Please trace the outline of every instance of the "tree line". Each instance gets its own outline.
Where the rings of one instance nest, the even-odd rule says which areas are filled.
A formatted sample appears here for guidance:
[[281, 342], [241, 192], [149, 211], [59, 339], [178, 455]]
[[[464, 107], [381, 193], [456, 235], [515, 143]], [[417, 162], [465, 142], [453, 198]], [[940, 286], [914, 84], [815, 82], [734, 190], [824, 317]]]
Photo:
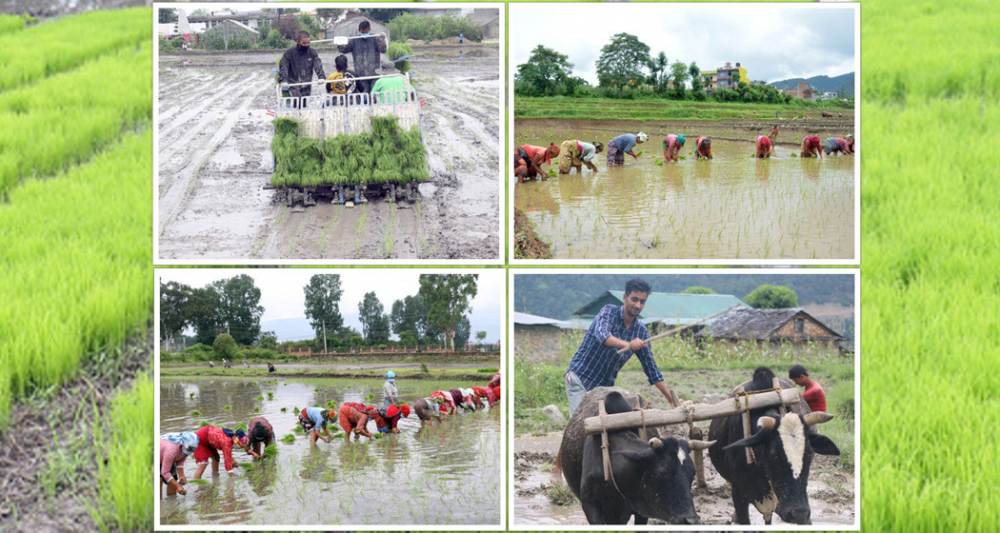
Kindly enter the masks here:
[[[393, 302], [389, 313], [373, 291], [366, 293], [358, 304], [359, 320], [363, 326], [360, 332], [345, 324], [340, 304], [343, 291], [339, 274], [315, 274], [303, 289], [305, 314], [316, 336], [312, 341], [286, 343], [298, 347], [305, 344], [317, 350], [326, 351], [343, 347], [383, 346], [390, 343], [391, 332], [399, 337], [398, 345], [411, 347], [420, 344], [446, 343], [451, 349], [465, 346], [472, 334], [468, 316], [471, 311], [471, 300], [477, 295], [477, 274], [460, 275], [430, 274], [419, 276], [420, 288], [418, 293]], [[160, 284], [160, 306], [161, 340], [169, 347], [179, 342], [184, 331], [190, 328], [194, 330], [196, 343], [213, 347], [221, 340], [222, 346], [239, 345], [270, 349], [279, 348], [275, 332], [261, 331], [260, 319], [265, 309], [260, 304], [261, 292], [249, 275], [242, 274], [197, 288], [173, 281]], [[479, 331], [476, 336], [479, 343], [486, 339], [486, 331]]]
[[[671, 64], [665, 52], [661, 51], [654, 57], [650, 55], [650, 47], [633, 34], [617, 33], [602, 49], [596, 63], [598, 82], [596, 88], [582, 78], [573, 75], [573, 66], [566, 55], [542, 45], [536, 46], [526, 63], [517, 66], [515, 77], [515, 95], [533, 97], [563, 96], [580, 98], [597, 97], [625, 99], [648, 98], [703, 101], [708, 98], [699, 66], [693, 61], [688, 64], [678, 59]], [[736, 87], [715, 90], [712, 97], [717, 101], [773, 104], [806, 103], [763, 83], [750, 83], [746, 80], [740, 80]]]

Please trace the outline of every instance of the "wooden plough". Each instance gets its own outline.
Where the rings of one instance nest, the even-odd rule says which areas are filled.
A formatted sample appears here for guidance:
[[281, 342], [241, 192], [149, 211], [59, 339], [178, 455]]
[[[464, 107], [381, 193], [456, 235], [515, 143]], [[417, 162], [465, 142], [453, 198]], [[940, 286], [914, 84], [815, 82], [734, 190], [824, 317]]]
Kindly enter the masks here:
[[[702, 431], [693, 422], [742, 414], [744, 418], [744, 434], [747, 438], [753, 433], [749, 423], [749, 411], [777, 405], [783, 415], [786, 407], [800, 402], [799, 390], [792, 388], [782, 389], [776, 377], [774, 381], [775, 388], [759, 391], [745, 392], [740, 388], [736, 390], [736, 396], [714, 404], [698, 404], [686, 403], [672, 410], [652, 409], [639, 409], [624, 413], [607, 414], [603, 399], [598, 401], [599, 416], [587, 417], [584, 421], [585, 434], [592, 435], [601, 434], [603, 459], [605, 467], [605, 481], [610, 477], [610, 460], [607, 431], [638, 429], [642, 438], [646, 439], [646, 427], [687, 423], [689, 427], [689, 440], [702, 440]], [[694, 450], [693, 457], [699, 486], [705, 487], [703, 450]], [[753, 462], [752, 452], [747, 448], [747, 458], [748, 464]]]

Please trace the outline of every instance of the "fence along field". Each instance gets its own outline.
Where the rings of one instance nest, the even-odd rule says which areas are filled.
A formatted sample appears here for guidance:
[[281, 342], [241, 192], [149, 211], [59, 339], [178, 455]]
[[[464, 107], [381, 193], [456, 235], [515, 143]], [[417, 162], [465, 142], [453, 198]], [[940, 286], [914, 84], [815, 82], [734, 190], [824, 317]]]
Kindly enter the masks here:
[[[1000, 423], [1000, 375], [996, 373], [997, 289], [997, 201], [1000, 191], [996, 170], [1000, 166], [998, 106], [1000, 41], [995, 38], [996, 9], [974, 0], [950, 2], [892, 0], [865, 4], [862, 30], [863, 158], [862, 189], [863, 253], [862, 292], [863, 341], [862, 363], [863, 430], [861, 434], [862, 529], [941, 531], [994, 529], [1000, 471], [990, 467], [1000, 450], [991, 428]], [[951, 144], [939, 153], [918, 153], [899, 142], [930, 134]], [[956, 39], [954, 28], [962, 28], [962, 36]], [[950, 61], [959, 53], [962, 61]]]
[[[6, 17], [0, 24], [0, 92], [0, 160], [4, 179], [0, 185], [0, 262], [4, 276], [0, 288], [0, 427], [8, 426], [13, 402], [39, 397], [76, 376], [90, 353], [119, 346], [127, 337], [144, 332], [152, 315], [151, 200], [152, 196], [151, 87], [151, 12], [150, 8], [93, 12], [60, 18], [22, 29], [8, 28]], [[153, 455], [149, 439], [136, 438], [121, 428], [131, 425], [137, 435], [145, 436], [152, 423], [152, 389], [146, 376], [122, 400], [113, 400], [108, 428], [95, 439], [96, 457], [109, 457], [108, 472], [116, 472], [110, 479], [90, 479], [101, 495], [96, 503], [87, 503], [96, 524], [125, 531], [151, 528], [151, 494], [129, 477], [128, 472], [147, 471]], [[11, 135], [40, 135], [48, 128], [72, 143], [56, 144], [53, 136], [34, 138], [38, 150], [11, 140]], [[149, 413], [147, 424], [135, 415]], [[9, 518], [0, 516], [0, 528]]]

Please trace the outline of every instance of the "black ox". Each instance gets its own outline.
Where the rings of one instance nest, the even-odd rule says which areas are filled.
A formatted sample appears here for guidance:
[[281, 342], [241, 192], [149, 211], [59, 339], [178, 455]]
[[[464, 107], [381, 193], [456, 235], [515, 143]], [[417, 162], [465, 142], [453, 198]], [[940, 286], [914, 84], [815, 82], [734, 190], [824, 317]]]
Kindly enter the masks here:
[[563, 474], [570, 488], [579, 499], [590, 524], [626, 524], [634, 514], [636, 525], [645, 525], [651, 517], [673, 524], [697, 524], [699, 519], [694, 507], [691, 488], [695, 472], [690, 450], [710, 447], [712, 442], [679, 440], [674, 438], [660, 438], [655, 430], [649, 429], [650, 440], [643, 440], [636, 429], [608, 432], [612, 478], [605, 482], [600, 435], [585, 435], [584, 419], [598, 415], [598, 400], [604, 399], [607, 413], [611, 414], [632, 411], [634, 406], [644, 405], [642, 398], [626, 390], [615, 387], [600, 387], [586, 393], [564, 432], [560, 453]]
[[[814, 454], [839, 455], [840, 451], [830, 439], [811, 430], [811, 426], [828, 421], [834, 417], [826, 413], [812, 412], [804, 401], [800, 400], [799, 404], [788, 407], [788, 413], [781, 417], [777, 407], [754, 410], [750, 413], [752, 436], [744, 438], [744, 423], [742, 415], [714, 419], [710, 425], [709, 438], [717, 440], [719, 445], [709, 450], [711, 461], [718, 472], [731, 484], [736, 524], [750, 524], [748, 507], [751, 503], [762, 513], [766, 524], [771, 524], [772, 514], [776, 512], [784, 522], [799, 524], [811, 524], [811, 510], [806, 492], [811, 462]], [[752, 380], [741, 385], [747, 392], [773, 388], [774, 372], [764, 367], [755, 370]], [[753, 449], [754, 464], [747, 464], [745, 447]], [[794, 384], [781, 380], [781, 388], [795, 388]]]

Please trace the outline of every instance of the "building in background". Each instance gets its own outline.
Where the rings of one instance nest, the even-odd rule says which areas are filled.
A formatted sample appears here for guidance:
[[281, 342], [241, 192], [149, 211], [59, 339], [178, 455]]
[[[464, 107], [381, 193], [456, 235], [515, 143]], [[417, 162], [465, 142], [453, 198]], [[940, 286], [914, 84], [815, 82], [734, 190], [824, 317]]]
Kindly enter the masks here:
[[541, 361], [556, 361], [560, 353], [561, 345], [561, 339], [564, 329], [568, 326], [566, 322], [554, 319], [514, 311], [513, 318], [515, 331], [514, 336], [514, 351], [516, 356], [536, 362]]
[[847, 338], [828, 327], [801, 308], [765, 309], [746, 308], [733, 310], [717, 318], [694, 335], [697, 345], [703, 349], [715, 347], [725, 350], [767, 349], [776, 352], [785, 352], [821, 354], [837, 354], [847, 347]]

